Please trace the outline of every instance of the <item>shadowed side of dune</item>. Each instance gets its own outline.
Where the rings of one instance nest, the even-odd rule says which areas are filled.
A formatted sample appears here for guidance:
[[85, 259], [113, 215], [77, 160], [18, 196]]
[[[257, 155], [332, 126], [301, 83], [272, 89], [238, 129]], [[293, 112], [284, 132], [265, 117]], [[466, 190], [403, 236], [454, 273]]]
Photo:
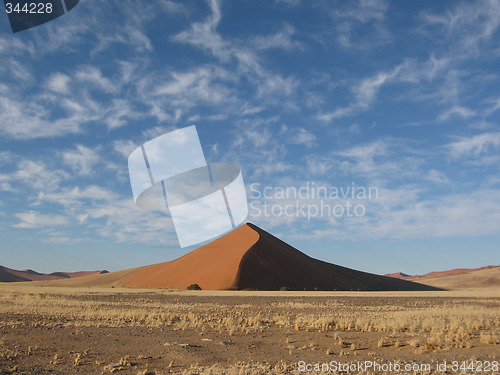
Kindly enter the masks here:
[[246, 252], [241, 260], [234, 287], [241, 289], [276, 290], [284, 287], [294, 290], [352, 290], [375, 291], [419, 291], [440, 290], [438, 288], [394, 278], [367, 273], [332, 264], [312, 258], [252, 224], [247, 224], [254, 230], [259, 233], [259, 240]]
[[0, 266], [0, 282], [18, 282], [31, 281], [27, 278], [19, 275], [15, 273], [10, 269], [6, 267]]

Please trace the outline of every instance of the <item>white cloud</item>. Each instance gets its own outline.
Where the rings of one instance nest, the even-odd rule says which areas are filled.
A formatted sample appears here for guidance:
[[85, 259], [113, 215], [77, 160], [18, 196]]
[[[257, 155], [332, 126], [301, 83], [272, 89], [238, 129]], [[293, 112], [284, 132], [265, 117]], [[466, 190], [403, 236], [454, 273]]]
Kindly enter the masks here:
[[338, 108], [333, 111], [325, 113], [321, 113], [317, 115], [318, 119], [324, 122], [330, 122], [331, 120], [346, 117], [351, 115], [356, 111], [356, 107], [354, 106], [349, 106], [345, 107], [342, 107]]
[[183, 73], [177, 72], [172, 73], [172, 77], [168, 82], [158, 84], [154, 90], [156, 96], [167, 96], [172, 106], [189, 108], [201, 103], [222, 104], [222, 103], [229, 104], [234, 101], [231, 90], [222, 83], [231, 79], [231, 74], [224, 69], [218, 68], [211, 66], [204, 66], [188, 72]]
[[[174, 36], [171, 40], [181, 43], [190, 44], [201, 49], [209, 52], [215, 57], [223, 63], [228, 64], [236, 61], [238, 67], [235, 78], [239, 76], [245, 76], [257, 89], [257, 95], [273, 102], [276, 95], [290, 96], [299, 87], [299, 83], [297, 79], [292, 77], [288, 77], [278, 74], [272, 73], [261, 64], [260, 59], [255, 50], [248, 47], [248, 41], [238, 42], [226, 40], [216, 31], [216, 29], [222, 17], [219, 1], [214, 0], [210, 1], [211, 14], [206, 20], [192, 24], [189, 30], [183, 31]], [[262, 36], [259, 38], [265, 38], [268, 48], [272, 45], [284, 47], [288, 45], [287, 39], [287, 34], [291, 34], [292, 30], [285, 30], [285, 32], [278, 36]], [[183, 77], [188, 80], [193, 76]], [[168, 90], [175, 89], [177, 85]]]
[[325, 156], [313, 155], [309, 155], [305, 157], [307, 170], [311, 175], [315, 175], [324, 176], [335, 166], [335, 162], [330, 158]]
[[446, 147], [450, 156], [455, 159], [463, 157], [478, 157], [486, 153], [500, 149], [500, 132], [495, 133], [485, 133], [469, 137], [462, 137], [455, 141], [446, 145]]
[[34, 46], [32, 42], [28, 42], [18, 38], [9, 37], [5, 36], [0, 36], [0, 54], [5, 54], [9, 56], [26, 53], [30, 54], [34, 54]]
[[344, 151], [337, 152], [337, 154], [345, 157], [356, 159], [365, 160], [365, 161], [374, 159], [376, 157], [380, 156], [384, 156], [388, 154], [388, 146], [386, 142], [378, 140], [367, 144], [352, 147]]
[[8, 98], [4, 96], [0, 96], [0, 128], [3, 134], [15, 138], [35, 138], [39, 136], [53, 135], [58, 132], [55, 126], [49, 126], [47, 119], [48, 114], [46, 108], [36, 103], [26, 105], [20, 100]]
[[7, 74], [9, 78], [17, 80], [18, 84], [23, 86], [30, 83], [34, 81], [34, 75], [29, 65], [23, 63], [22, 59], [16, 59], [11, 57], [3, 60], [0, 66], [0, 73]]
[[[265, 98], [270, 101], [277, 95], [282, 96], [289, 97], [293, 95], [300, 86], [300, 83], [298, 79], [291, 77], [285, 77], [281, 75], [277, 74], [273, 74], [263, 70], [259, 70], [259, 80], [256, 84], [258, 87], [257, 94], [261, 97]], [[288, 105], [292, 105], [289, 102]]]
[[350, 176], [354, 178], [358, 181], [365, 181], [373, 184], [380, 188], [386, 186], [394, 186], [408, 180], [422, 179], [426, 172], [421, 169], [425, 162], [418, 151], [413, 149], [410, 143], [402, 139], [396, 138], [388, 138], [386, 139], [380, 139], [370, 142], [350, 147], [344, 150], [333, 152], [330, 156], [334, 165], [334, 171], [341, 176]]
[[398, 74], [399, 68], [397, 68], [391, 72], [387, 73], [380, 73], [373, 77], [362, 80], [359, 85], [355, 89], [355, 93], [357, 100], [358, 106], [362, 108], [369, 107], [375, 98], [380, 88], [387, 82], [392, 79]]
[[[427, 27], [432, 27], [437, 26], [442, 37], [446, 40], [451, 41], [453, 47], [461, 53], [467, 55], [478, 53], [482, 44], [492, 41], [500, 26], [500, 20], [497, 16], [500, 11], [500, 3], [495, 0], [488, 1], [455, 3], [455, 7], [444, 14], [424, 13], [423, 19]], [[436, 31], [431, 34], [435, 37]]]
[[46, 84], [47, 88], [58, 93], [63, 94], [68, 94], [70, 90], [69, 83], [71, 78], [67, 75], [62, 73], [54, 73], [53, 75], [49, 77]]
[[363, 79], [353, 86], [352, 89], [355, 99], [351, 104], [345, 107], [340, 107], [331, 112], [319, 114], [317, 117], [321, 120], [327, 122], [332, 121], [330, 120], [349, 116], [356, 114], [369, 108], [375, 100], [379, 91], [385, 84], [396, 81], [405, 63], [399, 65], [387, 72], [381, 72], [371, 77]]
[[0, 165], [3, 165], [12, 163], [14, 161], [15, 155], [10, 151], [0, 151]]
[[153, 139], [157, 137], [173, 131], [177, 129], [177, 127], [173, 126], [157, 126], [142, 130], [141, 134], [145, 141], [148, 141]]
[[64, 73], [56, 72], [40, 84], [36, 81], [23, 85], [15, 80], [9, 83], [3, 91], [0, 86], [0, 129], [6, 136], [16, 139], [32, 139], [48, 137], [59, 137], [69, 134], [82, 133], [87, 130], [82, 126], [95, 122], [106, 125], [111, 130], [125, 125], [128, 121], [138, 119], [146, 116], [144, 109], [138, 110], [137, 106], [149, 105], [147, 96], [142, 104], [140, 94], [133, 99], [123, 95], [123, 90], [136, 89], [130, 86], [131, 75], [139, 74], [130, 65], [123, 65], [121, 70], [109, 77], [105, 76], [100, 69], [90, 65], [86, 65]]
[[500, 98], [490, 99], [491, 106], [485, 111], [485, 115], [488, 116], [497, 111], [500, 109]]
[[211, 15], [204, 22], [194, 23], [189, 30], [181, 32], [173, 37], [174, 41], [191, 44], [203, 49], [209, 50], [213, 55], [224, 61], [228, 61], [230, 57], [230, 52], [227, 44], [215, 30], [221, 18], [221, 13], [219, 3], [217, 0], [210, 0]]
[[95, 174], [94, 167], [96, 164], [100, 162], [100, 158], [99, 154], [97, 150], [86, 147], [82, 145], [77, 145], [75, 150], [69, 150], [61, 152], [63, 162], [71, 168], [78, 174], [82, 176], [87, 176]]
[[303, 0], [276, 0], [279, 4], [283, 3], [288, 6], [294, 7], [299, 5], [302, 1]]
[[[166, 212], [152, 211], [145, 211], [136, 207], [132, 198], [126, 199], [117, 199], [110, 202], [85, 209], [88, 215], [88, 225], [94, 228], [97, 233], [104, 238], [111, 238], [119, 242], [130, 242], [145, 243], [178, 245], [172, 221], [167, 217]], [[104, 224], [98, 225], [102, 220]]]
[[60, 182], [69, 178], [69, 176], [64, 170], [52, 168], [43, 162], [41, 161], [24, 160], [19, 161], [16, 171], [9, 176], [11, 182], [20, 182], [34, 190], [47, 191], [53, 191], [58, 188]]
[[252, 120], [254, 121], [246, 120], [242, 121], [239, 127], [237, 132], [233, 138], [233, 148], [244, 146], [243, 147], [250, 142], [254, 148], [261, 149], [265, 147], [268, 151], [271, 147], [268, 147], [272, 139], [272, 134], [268, 126], [265, 126], [273, 122], [277, 119], [276, 118], [272, 118], [266, 121], [264, 120]]
[[62, 245], [73, 245], [77, 243], [82, 241], [83, 239], [75, 237], [74, 236], [70, 237], [62, 235], [63, 236], [53, 233], [49, 233], [47, 238], [42, 239], [43, 244], [44, 243]]
[[[416, 185], [410, 185], [397, 188], [379, 188], [378, 198], [356, 201], [351, 204], [363, 204], [366, 210], [366, 215], [361, 217], [331, 217], [325, 216], [316, 218], [310, 231], [301, 231], [297, 238], [336, 239], [352, 239], [354, 234], [357, 238], [367, 239], [416, 238], [437, 238], [489, 235], [498, 233], [498, 223], [500, 219], [500, 193], [496, 190], [475, 190], [466, 194], [460, 193], [423, 199], [422, 195], [426, 190]], [[283, 220], [258, 218], [275, 225], [284, 224]], [[287, 218], [297, 224], [305, 221], [305, 219]], [[337, 205], [343, 202], [335, 201]]]
[[444, 173], [435, 169], [431, 169], [428, 173], [426, 177], [426, 179], [437, 185], [448, 185], [451, 183], [447, 175]]
[[86, 85], [90, 85], [108, 93], [115, 93], [119, 90], [114, 83], [103, 75], [101, 71], [97, 68], [93, 66], [84, 66], [75, 72], [74, 77], [76, 80], [81, 82]]
[[[250, 107], [243, 110], [242, 114], [243, 116], [250, 115], [262, 112], [265, 109], [261, 106], [257, 106], [259, 107]], [[244, 107], [248, 107], [248, 103], [247, 105]]]
[[371, 20], [380, 20], [384, 19], [387, 11], [388, 5], [385, 0], [359, 0], [355, 6], [354, 5], [345, 10], [335, 11], [341, 16], [347, 18], [353, 19], [363, 23], [369, 22]]
[[51, 108], [48, 107], [46, 98], [38, 97], [34, 97], [11, 94], [10, 97], [0, 96], [0, 129], [4, 135], [14, 139], [34, 139], [48, 137], [58, 137], [69, 134], [80, 133], [84, 131], [81, 127], [82, 123], [97, 118], [96, 114], [92, 113], [96, 105], [90, 98], [84, 99], [82, 103], [68, 99], [62, 100], [61, 104], [68, 112], [69, 116], [56, 119], [52, 118]]
[[[450, 58], [446, 57], [437, 58], [432, 54], [427, 60], [421, 61], [413, 59], [406, 59], [399, 64], [390, 69], [385, 70], [349, 84], [349, 89], [353, 97], [352, 102], [346, 106], [340, 107], [328, 112], [323, 112], [317, 115], [318, 120], [326, 122], [333, 120], [356, 115], [371, 108], [376, 101], [381, 90], [384, 86], [400, 84], [410, 85], [409, 91], [402, 91], [400, 95], [412, 101], [427, 101], [448, 103], [457, 101], [459, 95], [460, 75], [456, 70], [450, 68]], [[441, 84], [437, 85], [432, 84], [439, 79]]]
[[290, 144], [296, 144], [303, 145], [307, 147], [312, 147], [316, 143], [317, 139], [315, 135], [304, 128], [298, 127], [289, 128], [283, 124], [280, 131]]
[[114, 150], [123, 157], [128, 158], [130, 154], [134, 149], [138, 147], [138, 145], [134, 142], [130, 140], [115, 140], [112, 145]]
[[129, 47], [133, 47], [136, 52], [141, 53], [153, 50], [153, 46], [150, 40], [140, 26], [133, 26], [129, 24], [113, 33], [101, 33], [97, 35], [98, 41], [95, 47], [92, 51], [93, 56], [108, 49], [112, 45], [116, 43], [122, 44]]
[[[75, 229], [78, 228], [79, 233], [88, 233], [88, 237], [109, 239], [121, 242], [129, 242], [163, 244], [168, 243], [173, 246], [177, 245], [173, 225], [167, 211], [144, 211], [135, 206], [131, 193], [127, 194], [125, 198], [112, 190], [96, 185], [75, 185], [71, 183], [71, 177], [60, 170], [48, 167], [41, 162], [24, 160], [19, 163], [19, 169], [10, 175], [0, 175], [0, 189], [6, 182], [16, 187], [15, 193], [20, 191], [16, 184], [22, 183], [23, 198], [27, 205], [36, 206], [40, 212], [30, 211], [13, 215], [20, 221], [12, 225], [17, 228], [28, 229], [59, 227], [68, 227], [54, 236], [50, 233], [46, 233], [48, 242], [57, 242], [57, 238], [73, 238]], [[77, 157], [76, 166], [80, 166], [80, 159]], [[64, 179], [65, 185], [60, 184]]]
[[465, 107], [456, 105], [440, 114], [438, 117], [439, 122], [440, 121], [445, 121], [453, 117], [457, 116], [463, 118], [467, 118], [471, 117], [475, 115], [475, 111], [472, 110]]
[[108, 203], [118, 199], [118, 195], [112, 191], [96, 185], [90, 185], [82, 188], [78, 186], [61, 188], [51, 192], [39, 191], [37, 198], [37, 203], [54, 203], [64, 207], [64, 208], [69, 209], [80, 208], [91, 202], [99, 202], [99, 201]]
[[[0, 190], [5, 192], [9, 192], [16, 193], [17, 191], [10, 182], [11, 180], [10, 176], [5, 174], [0, 174]], [[0, 205], [2, 204], [1, 202]]]
[[285, 25], [282, 30], [272, 35], [258, 36], [252, 38], [252, 43], [256, 49], [262, 50], [269, 49], [299, 50], [304, 49], [301, 43], [292, 39], [293, 34], [294, 35], [295, 31], [293, 27], [289, 25]]
[[169, 13], [175, 14], [180, 13], [186, 13], [187, 11], [185, 7], [185, 4], [181, 3], [176, 3], [178, 2], [167, 0], [163, 0], [165, 1], [161, 1], [161, 6]]
[[68, 217], [60, 215], [42, 214], [32, 211], [24, 213], [19, 213], [14, 215], [21, 222], [12, 226], [19, 228], [29, 228], [50, 227], [65, 226], [71, 224], [71, 221]]
[[378, 217], [369, 227], [363, 228], [369, 230], [364, 234], [376, 237], [412, 238], [421, 237], [446, 237], [493, 234], [498, 232], [498, 223], [500, 219], [500, 196], [498, 191], [488, 190], [480, 190], [465, 194], [454, 194], [431, 200], [418, 201], [399, 210], [393, 210]]
[[104, 122], [108, 127], [110, 129], [114, 129], [126, 125], [130, 120], [137, 119], [144, 117], [144, 114], [139, 111], [134, 109], [134, 105], [127, 100], [123, 99], [113, 99], [111, 103], [108, 104], [107, 109], [104, 110]]
[[[386, 43], [391, 40], [391, 36], [386, 29], [383, 22], [385, 18], [388, 8], [387, 2], [383, 0], [359, 0], [356, 4], [351, 3], [346, 7], [338, 7], [333, 11], [333, 15], [337, 34], [337, 40], [340, 46], [344, 48], [355, 49], [368, 50], [372, 48], [377, 44]], [[370, 37], [365, 41], [358, 39], [354, 40], [358, 28], [367, 26], [371, 27]]]

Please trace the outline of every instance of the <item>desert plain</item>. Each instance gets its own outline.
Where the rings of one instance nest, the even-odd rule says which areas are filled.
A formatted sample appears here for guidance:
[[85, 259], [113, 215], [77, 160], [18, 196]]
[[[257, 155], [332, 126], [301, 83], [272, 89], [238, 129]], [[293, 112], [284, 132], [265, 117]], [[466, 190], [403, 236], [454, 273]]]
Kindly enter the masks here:
[[190, 291], [186, 290], [39, 286], [33, 283], [5, 283], [0, 286], [0, 373], [7, 374], [263, 374], [345, 373], [366, 374], [464, 374], [474, 373], [499, 374], [500, 288], [446, 291], [377, 292], [263, 291]]

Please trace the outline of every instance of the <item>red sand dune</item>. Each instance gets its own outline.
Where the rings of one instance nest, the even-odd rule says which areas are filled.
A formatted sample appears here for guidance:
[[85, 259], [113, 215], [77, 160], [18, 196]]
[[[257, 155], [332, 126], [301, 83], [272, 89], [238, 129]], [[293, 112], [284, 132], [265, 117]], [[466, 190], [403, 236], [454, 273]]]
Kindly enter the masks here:
[[[409, 276], [400, 277], [408, 281], [412, 281], [447, 289], [459, 289], [482, 288], [487, 288], [500, 287], [500, 266], [485, 266], [487, 267], [475, 268], [462, 268], [445, 271], [435, 271], [423, 275]], [[394, 274], [389, 274], [387, 276], [396, 275]]]
[[406, 279], [406, 278], [412, 276], [401, 272], [398, 272], [396, 273], [385, 274], [384, 276], [393, 277], [393, 278]]
[[0, 282], [10, 282], [33, 281], [43, 281], [73, 278], [96, 275], [107, 273], [109, 272], [105, 270], [95, 271], [64, 272], [55, 272], [48, 274], [41, 273], [34, 271], [30, 269], [24, 270], [17, 270], [2, 266], [0, 266]]
[[485, 266], [487, 267], [475, 268], [461, 268], [444, 271], [435, 271], [422, 275], [417, 275], [413, 277], [416, 278], [422, 278], [426, 277], [430, 278], [439, 277], [443, 277], [464, 274], [481, 270], [485, 270], [495, 268], [495, 266]]
[[483, 288], [496, 288], [500, 287], [500, 266], [489, 266], [475, 269], [456, 269], [448, 271], [433, 272], [420, 276], [415, 276], [407, 278], [406, 280], [423, 283], [446, 289], [460, 289]]
[[181, 257], [172, 261], [130, 270], [120, 280], [121, 285], [139, 288], [175, 288], [184, 289], [191, 284], [197, 283], [203, 289], [242, 289], [275, 290], [285, 287], [296, 290], [436, 290], [429, 286], [388, 277], [358, 271], [321, 261], [310, 257], [252, 224], [245, 224], [224, 236]]

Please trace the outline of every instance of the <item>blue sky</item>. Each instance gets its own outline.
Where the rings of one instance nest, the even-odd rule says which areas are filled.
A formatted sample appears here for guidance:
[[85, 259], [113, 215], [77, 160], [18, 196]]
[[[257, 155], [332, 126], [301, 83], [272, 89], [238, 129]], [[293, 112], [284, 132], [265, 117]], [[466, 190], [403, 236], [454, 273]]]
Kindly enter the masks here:
[[[32, 268], [43, 272], [100, 269], [116, 270], [174, 259], [191, 249], [180, 249], [171, 220], [165, 213], [141, 210], [134, 205], [127, 170], [127, 155], [140, 144], [177, 128], [196, 124], [207, 161], [237, 163], [242, 169], [250, 205], [249, 220], [315, 258], [375, 273], [402, 272], [414, 274], [459, 267], [476, 267], [500, 263], [500, 71], [500, 3], [496, 1], [351, 1], [165, 1], [83, 0], [70, 13], [44, 25], [12, 35], [5, 13], [0, 19], [0, 264], [14, 268]], [[301, 188], [309, 183], [328, 188], [375, 187], [378, 195], [363, 199], [327, 198], [326, 205], [363, 205], [363, 215], [318, 215], [309, 219], [297, 212], [287, 215], [266, 215], [255, 209], [259, 204], [319, 206], [320, 198], [279, 196], [279, 188]], [[265, 199], [256, 197], [265, 187], [269, 193]]]

